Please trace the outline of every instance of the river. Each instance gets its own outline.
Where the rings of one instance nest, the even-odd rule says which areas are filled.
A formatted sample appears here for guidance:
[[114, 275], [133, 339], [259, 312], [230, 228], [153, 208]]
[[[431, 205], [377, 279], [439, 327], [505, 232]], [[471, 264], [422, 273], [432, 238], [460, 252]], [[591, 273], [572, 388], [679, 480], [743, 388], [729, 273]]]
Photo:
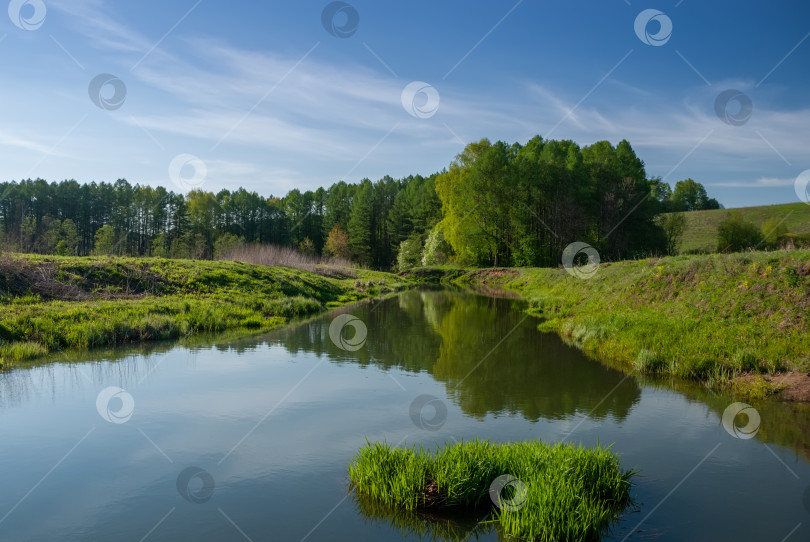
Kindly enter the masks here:
[[458, 521], [450, 531], [428, 518], [383, 512], [350, 495], [346, 465], [366, 439], [428, 446], [461, 439], [569, 441], [587, 446], [612, 444], [624, 467], [639, 469], [632, 492], [635, 502], [604, 540], [810, 540], [810, 414], [805, 406], [763, 403], [739, 414], [736, 426], [721, 421], [734, 399], [687, 384], [640, 380], [590, 359], [554, 335], [537, 332], [537, 321], [523, 312], [523, 301], [454, 291], [409, 291], [395, 297], [354, 305], [270, 334], [234, 339], [215, 337], [193, 342], [63, 355], [57, 362], [0, 373], [0, 541], [128, 540], [133, 542], [259, 540], [303, 541], [410, 540], [450, 537], [498, 540], [497, 530]]

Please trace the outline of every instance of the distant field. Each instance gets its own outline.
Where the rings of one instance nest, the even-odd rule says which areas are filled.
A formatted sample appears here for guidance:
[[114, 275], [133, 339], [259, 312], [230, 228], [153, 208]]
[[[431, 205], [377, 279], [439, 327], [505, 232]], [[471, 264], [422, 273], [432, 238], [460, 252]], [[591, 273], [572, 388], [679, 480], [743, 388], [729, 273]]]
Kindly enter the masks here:
[[[687, 225], [680, 249], [682, 253], [694, 250], [704, 250], [708, 252], [716, 251], [717, 235], [717, 224], [731, 209], [722, 209], [720, 210], [696, 211], [685, 213]], [[790, 233], [803, 234], [810, 234], [810, 205], [800, 202], [787, 204], [739, 208], [744, 218], [761, 226], [769, 219], [773, 217], [782, 218]]]

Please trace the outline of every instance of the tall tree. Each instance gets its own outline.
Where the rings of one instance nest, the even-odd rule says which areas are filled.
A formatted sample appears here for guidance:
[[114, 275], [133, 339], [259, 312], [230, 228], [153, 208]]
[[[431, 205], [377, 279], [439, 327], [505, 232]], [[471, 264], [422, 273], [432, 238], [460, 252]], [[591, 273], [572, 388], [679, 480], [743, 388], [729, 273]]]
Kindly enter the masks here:
[[371, 257], [373, 198], [373, 186], [370, 180], [364, 179], [357, 188], [352, 199], [351, 211], [348, 223], [348, 232], [351, 249], [354, 256], [358, 261], [364, 264], [369, 264]]

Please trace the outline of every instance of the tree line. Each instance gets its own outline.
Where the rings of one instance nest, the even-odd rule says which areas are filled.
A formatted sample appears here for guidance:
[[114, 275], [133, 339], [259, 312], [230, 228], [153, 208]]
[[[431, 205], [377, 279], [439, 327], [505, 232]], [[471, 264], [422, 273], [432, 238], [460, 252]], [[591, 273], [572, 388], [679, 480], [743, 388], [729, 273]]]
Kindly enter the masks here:
[[667, 234], [657, 215], [665, 212], [719, 207], [700, 184], [690, 179], [678, 182], [674, 189], [659, 179], [648, 179], [642, 162], [626, 140], [614, 146], [605, 141], [582, 147], [571, 141], [544, 140], [538, 136], [523, 145], [483, 140], [468, 145], [445, 170], [426, 177], [416, 174], [398, 180], [387, 176], [374, 182], [368, 179], [352, 184], [340, 181], [327, 188], [303, 191], [295, 188], [282, 197], [260, 195], [243, 189], [212, 192], [197, 189], [185, 194], [119, 179], [113, 183], [48, 182], [42, 179], [0, 182], [0, 248], [10, 251], [73, 255], [100, 254], [204, 259], [218, 257], [239, 245], [257, 243], [290, 246], [314, 256], [336, 256], [351, 259], [368, 267], [384, 269], [444, 262], [450, 258], [464, 264], [491, 265], [556, 265], [564, 247], [574, 240], [588, 242], [599, 250], [604, 260], [667, 252]]

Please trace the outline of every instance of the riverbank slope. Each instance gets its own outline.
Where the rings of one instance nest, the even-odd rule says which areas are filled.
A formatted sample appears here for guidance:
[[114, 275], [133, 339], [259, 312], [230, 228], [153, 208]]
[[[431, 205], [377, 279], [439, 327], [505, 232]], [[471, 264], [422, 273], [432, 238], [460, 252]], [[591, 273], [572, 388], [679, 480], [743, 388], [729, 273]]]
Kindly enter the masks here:
[[582, 280], [564, 269], [534, 268], [470, 270], [442, 269], [444, 282], [513, 290], [529, 301], [529, 313], [542, 317], [541, 330], [553, 331], [595, 357], [627, 370], [699, 380], [709, 385], [733, 383], [740, 395], [759, 398], [779, 392], [782, 399], [810, 401], [810, 284], [810, 250], [681, 256], [601, 264], [594, 276]]
[[404, 280], [391, 274], [364, 270], [317, 267], [312, 272], [285, 267], [273, 267], [226, 261], [171, 260], [152, 258], [66, 257], [25, 255], [2, 255], [0, 259], [0, 369], [40, 357], [54, 351], [179, 338], [197, 333], [240, 329], [259, 330], [279, 327], [292, 318], [311, 314], [373, 296], [385, 294], [406, 287]]

